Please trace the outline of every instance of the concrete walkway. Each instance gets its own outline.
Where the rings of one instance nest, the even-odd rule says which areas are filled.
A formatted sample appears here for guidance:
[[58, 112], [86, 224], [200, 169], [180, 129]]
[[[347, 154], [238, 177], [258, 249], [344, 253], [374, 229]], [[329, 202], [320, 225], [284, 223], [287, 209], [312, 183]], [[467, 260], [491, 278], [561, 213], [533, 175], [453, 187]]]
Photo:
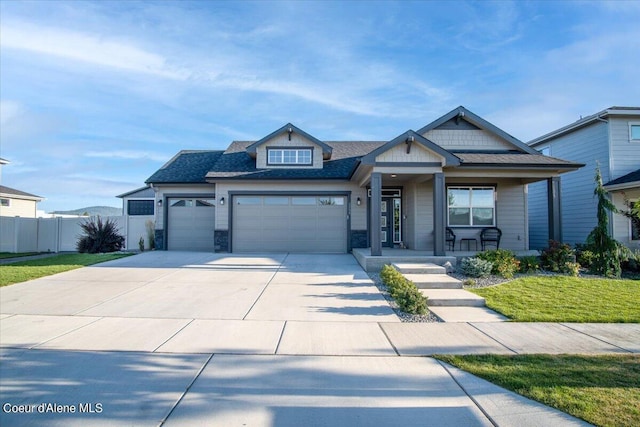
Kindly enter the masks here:
[[0, 412], [0, 425], [248, 425], [259, 426], [318, 425], [397, 425], [480, 426], [585, 425], [572, 417], [523, 398], [428, 357], [433, 354], [612, 353], [640, 353], [640, 325], [481, 323], [406, 324], [400, 321], [353, 258], [347, 255], [268, 255], [246, 256], [167, 252], [151, 252], [0, 289], [0, 389], [2, 405], [57, 403], [77, 412], [13, 413]]

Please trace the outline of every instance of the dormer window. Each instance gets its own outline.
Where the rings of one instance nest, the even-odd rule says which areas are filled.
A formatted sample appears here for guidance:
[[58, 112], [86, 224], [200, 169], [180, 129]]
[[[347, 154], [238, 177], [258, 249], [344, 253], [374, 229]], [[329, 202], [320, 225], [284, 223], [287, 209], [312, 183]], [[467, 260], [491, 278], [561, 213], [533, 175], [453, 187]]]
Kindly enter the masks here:
[[271, 148], [270, 146], [267, 150], [267, 165], [305, 165], [309, 166], [313, 164], [312, 153], [312, 148]]

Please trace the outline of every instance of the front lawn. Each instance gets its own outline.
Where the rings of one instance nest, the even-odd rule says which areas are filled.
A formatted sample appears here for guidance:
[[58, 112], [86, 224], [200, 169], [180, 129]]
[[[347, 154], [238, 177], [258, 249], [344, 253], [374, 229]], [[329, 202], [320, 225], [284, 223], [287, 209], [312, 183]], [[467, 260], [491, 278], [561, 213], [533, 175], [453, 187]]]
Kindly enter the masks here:
[[24, 257], [34, 255], [38, 255], [41, 253], [35, 252], [16, 253], [4, 252], [0, 252], [0, 259], [6, 259]]
[[104, 262], [132, 255], [128, 253], [109, 253], [107, 254], [64, 254], [45, 258], [26, 261], [22, 261], [4, 265], [0, 265], [0, 287], [12, 284], [26, 281], [86, 266]]
[[438, 356], [437, 358], [505, 388], [599, 426], [640, 426], [640, 355], [579, 356], [569, 355], [520, 355], [510, 356], [482, 355], [480, 356]]
[[571, 277], [565, 276], [535, 276], [521, 278], [495, 286], [468, 290], [485, 298], [488, 307], [501, 313], [515, 321], [524, 322], [573, 322], [596, 323], [640, 323], [640, 280]]

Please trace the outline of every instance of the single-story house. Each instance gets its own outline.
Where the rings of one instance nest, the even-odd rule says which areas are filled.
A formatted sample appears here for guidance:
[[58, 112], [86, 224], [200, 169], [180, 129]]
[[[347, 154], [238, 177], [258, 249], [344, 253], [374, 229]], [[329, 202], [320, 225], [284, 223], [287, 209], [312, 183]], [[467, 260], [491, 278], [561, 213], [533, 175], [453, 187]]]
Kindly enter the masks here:
[[[39, 196], [19, 190], [2, 185], [0, 185], [0, 216], [34, 218], [37, 216], [37, 203], [43, 200], [43, 198]], [[7, 159], [0, 158], [0, 175], [2, 166], [10, 163]]]
[[[613, 106], [583, 118], [532, 140], [528, 144], [543, 154], [585, 164], [584, 168], [563, 175], [560, 188], [560, 196], [562, 206], [560, 228], [549, 227], [547, 200], [547, 187], [543, 184], [532, 184], [529, 190], [529, 220], [531, 247], [535, 249], [545, 247], [550, 235], [557, 239], [571, 244], [584, 243], [597, 223], [597, 199], [593, 197], [595, 169], [599, 167], [605, 188], [609, 191], [612, 200], [618, 209], [625, 209], [625, 199], [635, 201], [640, 200], [640, 107]], [[609, 221], [611, 236], [631, 248], [640, 248], [640, 238], [637, 225], [628, 218], [618, 214], [612, 214]]]
[[[354, 248], [369, 248], [373, 256], [380, 255], [383, 247], [402, 247], [444, 255], [447, 248], [447, 227], [455, 233], [459, 242], [464, 237], [478, 240], [479, 232], [488, 227], [498, 227], [502, 233], [500, 247], [513, 250], [528, 250], [527, 184], [547, 180], [551, 186], [557, 186], [561, 174], [578, 169], [582, 164], [545, 156], [461, 106], [416, 131], [409, 130], [388, 141], [324, 141], [289, 123], [257, 141], [234, 141], [225, 150], [181, 151], [145, 181], [155, 192], [156, 216], [156, 247], [160, 249], [235, 252], [308, 252], [345, 253]], [[552, 197], [548, 208], [553, 213], [559, 211], [558, 200]]]

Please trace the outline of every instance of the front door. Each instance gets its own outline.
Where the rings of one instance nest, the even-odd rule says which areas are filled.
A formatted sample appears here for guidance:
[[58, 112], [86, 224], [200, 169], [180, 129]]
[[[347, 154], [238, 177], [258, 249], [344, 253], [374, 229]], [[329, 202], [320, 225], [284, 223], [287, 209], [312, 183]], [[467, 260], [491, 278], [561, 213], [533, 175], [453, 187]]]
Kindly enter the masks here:
[[390, 231], [390, 218], [391, 208], [390, 199], [382, 199], [381, 206], [381, 223], [380, 221], [381, 228], [381, 241], [383, 247], [393, 247], [393, 240]]

